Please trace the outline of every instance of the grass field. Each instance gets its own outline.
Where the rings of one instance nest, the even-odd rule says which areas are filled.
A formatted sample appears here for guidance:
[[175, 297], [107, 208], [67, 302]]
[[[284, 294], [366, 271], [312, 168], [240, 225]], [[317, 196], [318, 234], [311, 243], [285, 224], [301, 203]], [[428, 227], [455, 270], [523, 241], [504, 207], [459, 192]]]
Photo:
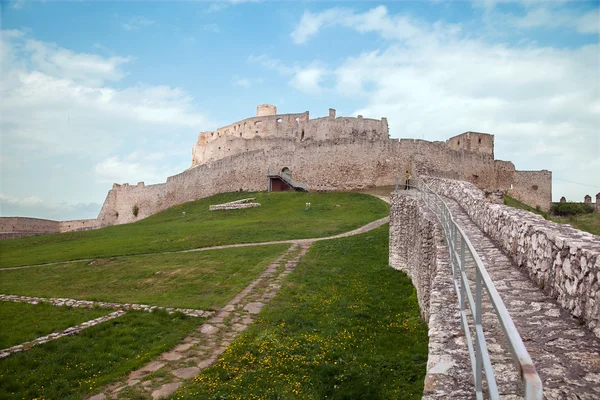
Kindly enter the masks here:
[[[223, 354], [223, 358], [176, 394], [175, 398], [226, 399], [268, 398], [297, 399], [421, 398], [427, 357], [427, 327], [420, 318], [415, 291], [407, 276], [388, 267], [388, 226], [354, 237], [316, 242], [285, 282], [277, 296], [262, 311], [257, 322], [249, 327]], [[0, 271], [0, 293], [69, 298], [187, 308], [213, 309], [223, 306], [290, 246], [285, 244], [193, 252], [162, 254], [155, 253], [229, 244], [328, 236], [351, 230], [388, 215], [388, 205], [373, 196], [353, 193], [230, 193], [178, 206], [135, 223], [91, 231], [0, 241], [0, 259], [2, 267], [58, 262], [52, 265]], [[77, 336], [62, 338], [0, 360], [0, 399], [81, 399], [153, 360], [162, 352], [171, 349], [205, 320], [161, 312], [133, 312], [88, 329]], [[6, 320], [21, 337], [35, 336], [30, 325], [36, 314], [8, 309]], [[207, 206], [246, 197], [256, 197], [262, 208], [209, 213]], [[45, 330], [77, 322], [52, 312], [48, 313]], [[311, 202], [311, 210], [305, 210], [305, 202]]]
[[[14, 266], [92, 258], [105, 258], [115, 256], [162, 252], [228, 244], [317, 237], [323, 237], [349, 231], [388, 214], [388, 206], [380, 200], [366, 194], [350, 193], [331, 193], [261, 192], [257, 193], [227, 193], [176, 206], [135, 223], [82, 232], [74, 232], [0, 241], [0, 266]], [[249, 209], [212, 212], [208, 210], [210, 204], [216, 204], [253, 196], [263, 207]], [[307, 202], [311, 203], [311, 210], [304, 210]], [[184, 210], [187, 216], [182, 216]]]
[[62, 338], [0, 360], [0, 399], [81, 399], [83, 395], [93, 393], [103, 386], [123, 376], [130, 371], [147, 363], [163, 352], [171, 348], [186, 336], [188, 332], [199, 324], [199, 319], [186, 317], [181, 314], [169, 315], [165, 312], [148, 313], [131, 311], [123, 316], [87, 329], [78, 335]]
[[51, 333], [57, 330], [62, 330], [108, 314], [113, 310], [60, 307], [56, 307], [50, 304], [41, 303], [36, 305], [24, 303], [0, 302], [0, 350], [23, 343]]
[[208, 310], [223, 306], [254, 279], [278, 256], [288, 248], [290, 244], [281, 244], [186, 253], [120, 257], [99, 260], [11, 270], [0, 270], [0, 293], [44, 297], [63, 297], [85, 300], [146, 304], [168, 307], [191, 308]]
[[421, 399], [427, 356], [427, 327], [420, 317], [414, 288], [407, 276], [388, 267], [388, 226], [353, 237], [315, 243], [277, 295], [261, 314], [260, 319], [231, 344], [220, 361], [174, 395], [172, 399], [394, 399]]
[[541, 215], [547, 219], [557, 223], [568, 224], [577, 229], [591, 233], [600, 236], [600, 214], [596, 213], [585, 214], [567, 217], [563, 217], [552, 215], [529, 206], [509, 196], [505, 195], [504, 200], [504, 204], [512, 207], [529, 211]]

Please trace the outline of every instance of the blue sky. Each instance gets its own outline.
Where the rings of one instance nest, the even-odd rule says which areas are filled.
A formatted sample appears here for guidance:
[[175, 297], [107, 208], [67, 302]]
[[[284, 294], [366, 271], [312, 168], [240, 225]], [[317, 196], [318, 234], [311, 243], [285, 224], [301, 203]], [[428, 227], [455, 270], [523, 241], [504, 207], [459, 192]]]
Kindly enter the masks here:
[[496, 134], [496, 158], [513, 161], [519, 170], [552, 169], [554, 200], [563, 196], [576, 201], [600, 191], [600, 9], [598, 1], [536, 1], [530, 0], [350, 2], [250, 1], [44, 1], [1, 1], [1, 69], [0, 214], [58, 219], [95, 218], [112, 183], [157, 183], [191, 166], [191, 148], [199, 133], [254, 115], [257, 103], [276, 104], [280, 113], [310, 111], [313, 117], [326, 115], [330, 106], [344, 116], [388, 117], [391, 136], [441, 140], [469, 130]]

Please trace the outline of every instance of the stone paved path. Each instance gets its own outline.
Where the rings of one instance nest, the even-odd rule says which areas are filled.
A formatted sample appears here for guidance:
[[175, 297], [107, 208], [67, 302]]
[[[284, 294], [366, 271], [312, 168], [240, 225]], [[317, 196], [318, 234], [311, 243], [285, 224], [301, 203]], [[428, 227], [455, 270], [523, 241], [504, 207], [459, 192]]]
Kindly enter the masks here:
[[314, 242], [351, 236], [375, 229], [389, 222], [389, 215], [352, 231], [324, 238], [306, 239], [232, 245], [183, 251], [185, 252], [280, 243], [290, 243], [291, 247], [281, 256], [266, 268], [260, 276], [237, 295], [224, 307], [216, 312], [214, 316], [198, 328], [179, 345], [172, 350], [161, 355], [159, 359], [130, 374], [126, 379], [108, 386], [100, 393], [88, 398], [90, 400], [112, 399], [127, 392], [127, 397], [150, 396], [155, 400], [174, 393], [185, 380], [193, 378], [206, 368], [212, 365], [239, 333], [245, 330], [254, 320], [263, 307], [274, 297], [281, 285], [283, 280], [294, 268]]
[[170, 351], [162, 354], [158, 359], [140, 369], [129, 374], [128, 379], [109, 385], [102, 392], [89, 398], [93, 400], [115, 398], [126, 389], [128, 397], [135, 393], [151, 397], [155, 399], [172, 394], [185, 380], [195, 377], [202, 370], [212, 365], [239, 333], [245, 330], [253, 321], [264, 305], [274, 297], [281, 285], [284, 278], [294, 269], [298, 262], [311, 246], [313, 241], [305, 240], [299, 243], [295, 243], [281, 256], [267, 267], [260, 276], [237, 295], [224, 307], [205, 323], [199, 327], [180, 344]]
[[[564, 310], [551, 298], [545, 295], [529, 278], [526, 272], [520, 269], [484, 234], [455, 201], [449, 199], [445, 199], [456, 221], [467, 234], [476, 249], [506, 306], [518, 330], [543, 382], [545, 398], [553, 400], [563, 399], [594, 400], [600, 399], [600, 341], [586, 328], [582, 326]], [[521, 389], [511, 382], [518, 378], [509, 356], [504, 337], [495, 321], [495, 316], [488, 301], [484, 309], [483, 318], [485, 334], [490, 340], [488, 347], [493, 363], [500, 392], [504, 398], [513, 399], [520, 398]], [[472, 265], [467, 275], [473, 276]]]

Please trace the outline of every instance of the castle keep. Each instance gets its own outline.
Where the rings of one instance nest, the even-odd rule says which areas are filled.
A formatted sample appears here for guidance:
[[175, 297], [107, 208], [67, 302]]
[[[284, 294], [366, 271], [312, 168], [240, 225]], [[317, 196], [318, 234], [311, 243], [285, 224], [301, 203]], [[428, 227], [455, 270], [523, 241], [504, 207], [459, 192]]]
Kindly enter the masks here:
[[[175, 205], [228, 191], [262, 191], [267, 189], [267, 174], [289, 169], [296, 180], [304, 183], [309, 191], [347, 191], [394, 185], [396, 175], [402, 177], [407, 170], [414, 176], [427, 175], [469, 181], [481, 189], [508, 192], [512, 196], [532, 206], [547, 210], [551, 202], [551, 171], [517, 171], [513, 163], [494, 159], [494, 136], [486, 133], [466, 132], [442, 142], [408, 139], [390, 139], [387, 118], [337, 117], [335, 109], [330, 109], [327, 116], [311, 119], [309, 113], [278, 114], [274, 105], [259, 105], [255, 116], [228, 125], [211, 132], [201, 132], [192, 148], [192, 160], [190, 168], [174, 176], [169, 177], [165, 183], [149, 185], [114, 184], [107, 196], [97, 220], [89, 220], [85, 228], [98, 227], [133, 222]], [[0, 226], [2, 232], [15, 231], [14, 227]], [[132, 212], [134, 205], [138, 211], [137, 216]]]

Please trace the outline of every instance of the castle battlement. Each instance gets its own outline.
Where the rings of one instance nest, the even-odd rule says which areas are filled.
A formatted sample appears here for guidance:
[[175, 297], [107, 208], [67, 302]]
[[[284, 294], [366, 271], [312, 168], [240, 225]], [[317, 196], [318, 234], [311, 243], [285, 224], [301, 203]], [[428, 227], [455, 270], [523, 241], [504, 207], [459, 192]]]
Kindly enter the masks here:
[[379, 120], [359, 117], [336, 117], [336, 109], [329, 109], [328, 116], [310, 119], [309, 112], [286, 114], [277, 114], [277, 106], [264, 104], [257, 107], [257, 115], [217, 129], [211, 132], [201, 132], [196, 143], [192, 149], [192, 167], [251, 150], [268, 149], [273, 146], [273, 139], [297, 143], [317, 141], [337, 140], [347, 138], [360, 138], [370, 140], [388, 140], [388, 123], [385, 117]]

